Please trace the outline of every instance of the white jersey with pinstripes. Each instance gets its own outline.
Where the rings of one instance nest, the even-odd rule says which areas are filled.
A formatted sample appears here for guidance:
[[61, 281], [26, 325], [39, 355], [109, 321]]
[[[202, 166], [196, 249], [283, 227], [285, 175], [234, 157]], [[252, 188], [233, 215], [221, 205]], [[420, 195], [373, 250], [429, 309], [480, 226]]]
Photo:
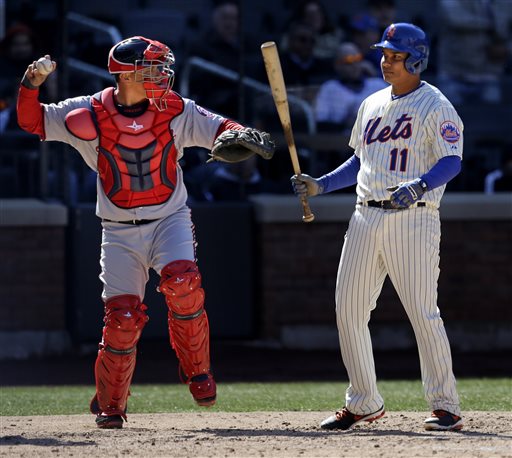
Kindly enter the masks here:
[[[383, 407], [384, 401], [378, 390], [368, 323], [387, 275], [396, 290], [413, 328], [418, 347], [425, 397], [432, 410], [443, 409], [460, 416], [460, 408], [452, 366], [449, 343], [437, 303], [437, 283], [439, 275], [439, 248], [441, 231], [438, 208], [445, 186], [441, 186], [425, 194], [421, 199], [428, 205], [401, 210], [387, 210], [359, 204], [351, 217], [342, 250], [336, 285], [336, 313], [341, 353], [350, 381], [346, 394], [345, 404], [349, 411], [359, 415], [374, 413]], [[356, 193], [360, 202], [388, 200], [391, 194], [385, 188], [415, 179], [429, 171], [436, 162], [443, 157], [453, 155], [462, 156], [462, 122], [450, 102], [435, 87], [423, 82], [417, 89], [400, 97], [392, 98], [391, 86], [368, 97], [360, 108], [350, 142], [361, 162]]]
[[[407, 94], [397, 97], [392, 96], [390, 86], [371, 95], [361, 104], [349, 143], [362, 163], [358, 176], [357, 194], [360, 201], [389, 199], [390, 193], [385, 188], [415, 179], [429, 171], [438, 160], [445, 156], [455, 155], [462, 158], [463, 142], [463, 124], [455, 109], [445, 96], [437, 88], [423, 81], [418, 88]], [[445, 187], [441, 186], [425, 194], [422, 200], [438, 208]]]

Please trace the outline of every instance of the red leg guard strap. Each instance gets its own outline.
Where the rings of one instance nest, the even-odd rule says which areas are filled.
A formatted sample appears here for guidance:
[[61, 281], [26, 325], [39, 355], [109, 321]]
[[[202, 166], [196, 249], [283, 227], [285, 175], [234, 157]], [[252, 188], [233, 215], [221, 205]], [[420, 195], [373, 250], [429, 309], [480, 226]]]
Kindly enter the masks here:
[[169, 309], [168, 318], [169, 330], [172, 346], [175, 350], [187, 382], [194, 376], [210, 372], [209, 333], [209, 326], [207, 314], [204, 308], [204, 291], [201, 287], [201, 276], [197, 266], [193, 261], [180, 260], [171, 263], [164, 267], [161, 274], [160, 290], [164, 295]]
[[96, 390], [97, 404], [100, 411], [109, 415], [125, 415], [127, 401], [131, 381], [135, 367], [136, 359], [136, 345], [139, 339], [143, 328], [148, 320], [145, 310], [147, 308], [136, 295], [124, 295], [114, 297], [106, 301], [103, 334], [103, 338], [100, 344], [95, 366]]

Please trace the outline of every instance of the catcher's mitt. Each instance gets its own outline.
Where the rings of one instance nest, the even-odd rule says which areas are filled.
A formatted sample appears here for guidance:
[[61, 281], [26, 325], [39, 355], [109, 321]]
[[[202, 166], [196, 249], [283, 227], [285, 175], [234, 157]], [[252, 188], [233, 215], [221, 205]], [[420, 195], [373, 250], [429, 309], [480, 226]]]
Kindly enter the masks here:
[[273, 157], [275, 146], [268, 133], [262, 132], [252, 128], [246, 128], [242, 130], [228, 130], [219, 135], [215, 141], [209, 155], [211, 156], [207, 162], [219, 161], [230, 163], [234, 163], [244, 161], [256, 153], [267, 160]]

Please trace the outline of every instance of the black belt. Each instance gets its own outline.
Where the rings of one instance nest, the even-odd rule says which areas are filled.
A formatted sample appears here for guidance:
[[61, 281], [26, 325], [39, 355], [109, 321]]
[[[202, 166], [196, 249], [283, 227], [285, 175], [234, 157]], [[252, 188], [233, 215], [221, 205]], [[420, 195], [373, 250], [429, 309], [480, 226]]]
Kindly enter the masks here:
[[115, 221], [107, 219], [102, 219], [103, 222], [107, 222], [123, 224], [136, 225], [143, 225], [151, 223], [155, 221], [157, 221], [157, 219], [142, 219], [138, 220], [122, 221]]
[[[371, 207], [381, 208], [387, 210], [399, 210], [402, 208], [397, 208], [393, 206], [390, 200], [377, 201], [371, 200], [365, 203], [361, 202], [358, 202], [359, 205], [363, 205]], [[423, 202], [417, 202], [415, 206], [413, 203], [413, 208], [414, 206], [421, 207], [425, 207], [427, 203]]]

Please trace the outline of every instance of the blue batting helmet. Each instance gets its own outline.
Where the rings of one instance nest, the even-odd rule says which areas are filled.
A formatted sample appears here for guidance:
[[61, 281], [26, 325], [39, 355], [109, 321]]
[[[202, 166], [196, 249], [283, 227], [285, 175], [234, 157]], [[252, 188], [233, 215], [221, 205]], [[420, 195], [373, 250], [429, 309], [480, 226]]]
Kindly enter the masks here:
[[427, 66], [429, 53], [429, 42], [425, 33], [421, 28], [409, 23], [395, 23], [387, 27], [384, 32], [381, 41], [371, 46], [372, 49], [381, 48], [385, 48], [400, 52], [405, 52], [409, 53], [409, 57], [405, 60], [405, 67], [408, 72], [414, 74], [418, 74], [425, 70]]

